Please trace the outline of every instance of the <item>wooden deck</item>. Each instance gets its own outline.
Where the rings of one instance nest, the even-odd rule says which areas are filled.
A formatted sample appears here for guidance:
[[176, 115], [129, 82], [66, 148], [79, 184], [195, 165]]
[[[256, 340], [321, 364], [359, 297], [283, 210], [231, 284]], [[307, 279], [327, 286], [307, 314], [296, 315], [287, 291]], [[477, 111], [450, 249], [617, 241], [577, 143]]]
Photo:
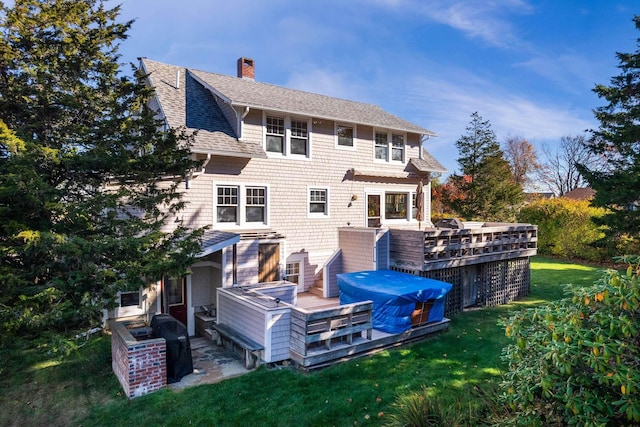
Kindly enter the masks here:
[[374, 329], [370, 340], [364, 337], [364, 333], [361, 335], [353, 338], [350, 345], [345, 341], [336, 340], [332, 345], [330, 349], [320, 346], [308, 349], [305, 356], [291, 349], [290, 354], [291, 358], [297, 365], [306, 370], [310, 370], [325, 367], [335, 363], [348, 360], [357, 357], [365, 356], [388, 348], [396, 347], [420, 340], [437, 333], [446, 331], [449, 326], [450, 319], [445, 318], [440, 322], [435, 322], [422, 326], [412, 328], [400, 334], [390, 334]]
[[400, 334], [390, 334], [373, 328], [371, 317], [372, 303], [366, 302], [340, 306], [337, 298], [322, 298], [306, 292], [297, 295], [297, 306], [292, 311], [292, 320], [290, 358], [301, 368], [308, 370], [324, 367], [342, 361], [413, 342], [447, 329], [450, 321], [446, 318], [441, 321], [414, 327]]
[[529, 224], [515, 224], [485, 223], [482, 227], [463, 229], [432, 228], [423, 230], [390, 229], [391, 236], [390, 255], [393, 265], [397, 267], [426, 271], [520, 258], [534, 256], [537, 252], [537, 226]]

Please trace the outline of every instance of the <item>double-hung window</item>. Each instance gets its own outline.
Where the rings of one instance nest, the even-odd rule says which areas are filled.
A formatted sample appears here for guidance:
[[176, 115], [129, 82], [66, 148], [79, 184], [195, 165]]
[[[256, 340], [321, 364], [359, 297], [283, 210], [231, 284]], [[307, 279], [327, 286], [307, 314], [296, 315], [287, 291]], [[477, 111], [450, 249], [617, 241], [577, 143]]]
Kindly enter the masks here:
[[391, 160], [394, 161], [404, 162], [404, 157], [405, 147], [404, 136], [397, 134], [392, 134], [391, 145]]
[[308, 196], [309, 204], [309, 216], [314, 217], [325, 217], [329, 215], [328, 196], [328, 190], [325, 188], [310, 188]]
[[266, 215], [266, 191], [265, 187], [246, 187], [246, 222], [257, 222], [264, 223]]
[[283, 117], [267, 116], [266, 121], [266, 151], [276, 153], [285, 154], [285, 121]]
[[388, 161], [388, 137], [386, 132], [375, 132], [375, 158], [381, 160]]
[[306, 156], [308, 152], [308, 122], [300, 120], [291, 120], [291, 137], [290, 141], [291, 149], [290, 148], [291, 154], [302, 155]]
[[310, 149], [310, 129], [309, 120], [300, 118], [294, 118], [287, 116], [280, 116], [265, 114], [265, 150], [269, 153], [278, 154], [284, 156], [292, 156], [309, 157]]
[[235, 225], [239, 226], [248, 225], [267, 225], [268, 190], [266, 186], [250, 185], [217, 185], [215, 189], [216, 194], [215, 213], [214, 221], [219, 224]]
[[238, 186], [217, 186], [217, 222], [224, 223], [238, 223], [238, 206], [239, 202], [238, 195]]
[[388, 162], [405, 162], [405, 153], [406, 149], [405, 142], [405, 137], [403, 134], [393, 133], [389, 133], [385, 131], [375, 131], [375, 159]]
[[300, 282], [300, 263], [301, 262], [298, 261], [294, 262], [287, 262], [286, 267], [286, 280], [293, 283], [299, 284]]

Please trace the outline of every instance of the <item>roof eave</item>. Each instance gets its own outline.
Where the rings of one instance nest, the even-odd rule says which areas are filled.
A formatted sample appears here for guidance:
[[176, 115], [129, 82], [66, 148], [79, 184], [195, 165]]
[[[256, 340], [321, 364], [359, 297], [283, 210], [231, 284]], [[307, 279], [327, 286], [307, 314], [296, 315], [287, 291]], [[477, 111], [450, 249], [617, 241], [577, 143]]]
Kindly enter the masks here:
[[348, 120], [343, 117], [329, 116], [325, 116], [321, 114], [316, 114], [309, 112], [303, 112], [291, 110], [274, 108], [269, 106], [247, 103], [231, 101], [231, 106], [233, 107], [255, 109], [279, 113], [287, 115], [301, 115], [314, 118], [344, 123], [352, 123], [358, 125], [362, 125], [369, 126], [403, 132], [427, 135], [430, 137], [437, 137], [437, 134], [429, 130], [420, 127], [414, 128], [404, 128], [392, 127], [384, 124], [376, 123], [355, 122]]
[[245, 153], [234, 151], [216, 150], [212, 150], [192, 148], [191, 152], [195, 154], [204, 154], [223, 157], [249, 158], [257, 158], [266, 159], [267, 157], [266, 153]]

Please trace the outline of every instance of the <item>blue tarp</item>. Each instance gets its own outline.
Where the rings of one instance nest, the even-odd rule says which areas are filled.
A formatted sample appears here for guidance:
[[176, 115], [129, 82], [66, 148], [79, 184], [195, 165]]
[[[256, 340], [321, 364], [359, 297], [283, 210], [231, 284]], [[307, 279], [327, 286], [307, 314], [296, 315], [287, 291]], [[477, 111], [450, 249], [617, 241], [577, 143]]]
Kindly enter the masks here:
[[428, 322], [441, 321], [444, 316], [444, 308], [445, 296], [453, 286], [449, 283], [390, 270], [377, 270], [338, 274], [337, 279], [340, 292], [340, 304], [347, 304], [369, 300], [373, 301], [373, 327], [388, 333], [401, 333], [411, 328], [411, 315], [416, 307], [416, 303], [434, 300], [429, 313]]

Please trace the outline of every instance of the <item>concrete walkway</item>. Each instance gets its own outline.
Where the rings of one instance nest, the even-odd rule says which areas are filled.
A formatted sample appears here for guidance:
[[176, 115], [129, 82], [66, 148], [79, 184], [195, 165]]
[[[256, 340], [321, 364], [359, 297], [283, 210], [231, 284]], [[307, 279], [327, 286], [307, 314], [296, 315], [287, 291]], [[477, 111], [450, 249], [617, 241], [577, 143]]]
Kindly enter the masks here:
[[175, 390], [180, 390], [187, 387], [204, 384], [210, 384], [251, 372], [244, 368], [244, 364], [241, 356], [232, 351], [221, 346], [217, 346], [214, 341], [201, 337], [190, 338], [190, 342], [192, 353], [192, 357], [194, 372], [185, 376], [178, 382], [169, 384], [169, 387]]

